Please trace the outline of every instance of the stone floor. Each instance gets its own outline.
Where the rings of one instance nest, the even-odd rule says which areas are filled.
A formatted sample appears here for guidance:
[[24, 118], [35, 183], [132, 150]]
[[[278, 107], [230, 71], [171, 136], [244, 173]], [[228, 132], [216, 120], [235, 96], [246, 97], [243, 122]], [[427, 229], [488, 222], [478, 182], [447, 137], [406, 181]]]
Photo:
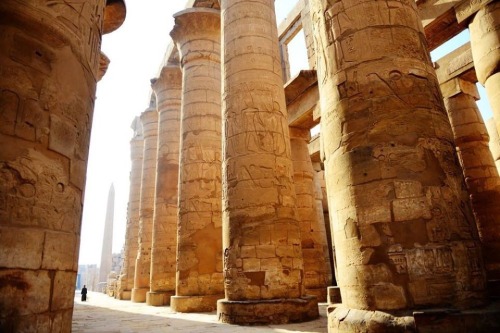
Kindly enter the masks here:
[[137, 332], [160, 333], [168, 332], [203, 333], [216, 332], [239, 333], [261, 333], [268, 332], [291, 333], [297, 332], [314, 333], [327, 333], [326, 307], [324, 303], [320, 305], [320, 318], [310, 322], [297, 324], [261, 326], [254, 327], [236, 326], [217, 323], [215, 312], [206, 314], [182, 314], [171, 311], [169, 307], [155, 307], [147, 306], [143, 303], [133, 303], [129, 301], [118, 301], [103, 294], [90, 292], [87, 302], [81, 302], [79, 294], [75, 294], [75, 302], [72, 333], [133, 333]]

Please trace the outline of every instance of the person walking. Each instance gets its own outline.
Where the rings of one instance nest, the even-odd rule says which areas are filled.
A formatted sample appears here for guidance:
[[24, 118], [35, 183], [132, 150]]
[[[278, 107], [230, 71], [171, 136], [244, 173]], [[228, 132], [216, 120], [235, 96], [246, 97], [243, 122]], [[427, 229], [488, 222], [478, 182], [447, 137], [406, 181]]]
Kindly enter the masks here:
[[87, 290], [86, 285], [84, 285], [81, 291], [81, 299], [82, 303], [84, 301], [86, 301], [87, 297]]

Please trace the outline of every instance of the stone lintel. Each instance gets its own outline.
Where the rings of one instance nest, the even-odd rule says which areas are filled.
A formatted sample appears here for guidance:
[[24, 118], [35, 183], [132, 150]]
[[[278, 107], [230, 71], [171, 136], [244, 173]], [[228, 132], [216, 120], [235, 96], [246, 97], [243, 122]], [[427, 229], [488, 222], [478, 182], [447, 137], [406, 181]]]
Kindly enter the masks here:
[[302, 70], [292, 79], [285, 84], [285, 96], [287, 104], [289, 126], [307, 129], [310, 129], [319, 124], [320, 119], [319, 114], [319, 94], [317, 82], [316, 71], [314, 70]]
[[463, 0], [454, 6], [457, 22], [460, 23], [467, 21], [470, 18], [482, 8], [495, 0]]
[[475, 72], [471, 48], [470, 43], [467, 43], [441, 58], [435, 63], [437, 79], [440, 84], [442, 84], [454, 78], [459, 77], [471, 82], [476, 83], [477, 79]]
[[320, 135], [318, 134], [311, 138], [311, 139], [308, 146], [309, 150], [309, 153], [311, 157], [312, 162], [321, 162], [320, 149]]
[[216, 295], [192, 296], [172, 296], [170, 302], [171, 309], [176, 312], [184, 313], [203, 312], [211, 312], [217, 309], [218, 300], [224, 299], [225, 295], [223, 294], [218, 294]]
[[472, 96], [476, 100], [480, 99], [479, 93], [475, 84], [471, 82], [458, 78], [453, 79], [448, 81], [440, 85], [442, 94], [444, 98], [449, 98], [457, 95], [463, 93]]
[[126, 17], [126, 5], [124, 0], [107, 0], [105, 9], [104, 13], [103, 30], [103, 34], [107, 34], [112, 32], [119, 28], [124, 22]]
[[240, 325], [256, 325], [283, 324], [313, 320], [319, 317], [319, 312], [317, 304], [317, 300], [315, 296], [305, 296], [301, 298], [291, 299], [257, 300], [239, 301], [231, 301], [224, 299], [217, 301], [217, 313], [219, 322]]
[[299, 0], [292, 10], [288, 13], [285, 19], [279, 24], [278, 29], [278, 34], [280, 43], [288, 43], [297, 33], [299, 29], [297, 29], [297, 23], [298, 21], [301, 28], [300, 20], [301, 22], [301, 14], [303, 9], [305, 5], [305, 0]]

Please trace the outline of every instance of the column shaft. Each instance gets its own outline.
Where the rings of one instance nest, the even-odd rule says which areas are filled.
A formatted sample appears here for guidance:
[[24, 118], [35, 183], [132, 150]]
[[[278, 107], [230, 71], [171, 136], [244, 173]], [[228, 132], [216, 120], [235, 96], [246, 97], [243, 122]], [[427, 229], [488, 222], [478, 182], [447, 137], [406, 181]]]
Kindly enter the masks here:
[[130, 185], [128, 206], [127, 213], [127, 219], [124, 251], [123, 266], [122, 271], [118, 282], [116, 298], [122, 300], [131, 300], [131, 292], [134, 286], [135, 264], [137, 256], [138, 246], [139, 216], [140, 195], [142, 176], [142, 171], [144, 147], [144, 140], [142, 130], [142, 125], [138, 117], [131, 126], [134, 131], [134, 136], [130, 143], [131, 159]]
[[329, 314], [329, 328], [332, 332], [353, 325], [360, 328], [371, 323], [356, 322], [357, 314], [377, 321], [374, 311], [382, 310], [388, 314], [379, 325], [403, 332], [414, 318], [391, 316], [392, 311], [409, 310], [418, 307], [439, 307], [443, 306], [470, 307], [483, 303], [485, 282], [480, 246], [455, 150], [453, 136], [427, 49], [420, 19], [414, 1], [398, 2], [396, 7], [387, 2], [373, 1], [360, 2], [311, 0], [311, 13], [315, 27], [319, 87], [321, 99], [321, 125], [329, 207], [333, 229], [339, 285], [344, 307], [353, 309], [352, 316], [345, 318], [345, 309], [333, 305]]
[[180, 134], [180, 121], [182, 77], [179, 65], [171, 65], [163, 68], [160, 77], [154, 82], [153, 87], [156, 97], [159, 121], [158, 134], [158, 149], [156, 187], [154, 220], [151, 263], [151, 272], [150, 291], [147, 295], [147, 304], [157, 306], [170, 304], [170, 297], [175, 295], [176, 266], [178, 211], [177, 207], [178, 201], [179, 154]]
[[224, 271], [226, 299], [218, 302], [218, 317], [223, 322], [238, 324], [261, 324], [308, 320], [318, 316], [316, 297], [304, 297], [303, 263], [300, 228], [297, 218], [296, 203], [287, 114], [282, 77], [274, 4], [274, 0], [261, 0], [249, 2], [233, 0], [223, 0], [220, 7], [223, 12], [223, 75], [224, 158], [223, 223]]
[[140, 117], [142, 124], [144, 140], [144, 145], [141, 186], [139, 209], [138, 248], [135, 267], [134, 282], [131, 299], [134, 302], [146, 302], [146, 294], [150, 289], [150, 277], [152, 236], [154, 209], [154, 203], [156, 180], [156, 167], [158, 142], [157, 138], [158, 134], [158, 114], [155, 108], [148, 108]]
[[214, 9], [200, 8], [193, 8], [178, 13], [174, 16], [176, 24], [171, 34], [178, 47], [181, 58], [183, 74], [183, 99], [181, 115], [181, 137], [179, 193], [179, 215], [176, 294], [171, 300], [172, 310], [180, 312], [206, 312], [215, 310], [217, 299], [223, 298], [221, 206], [221, 124], [220, 69], [220, 12]]
[[75, 284], [77, 272], [83, 198], [91, 127], [100, 54], [101, 29], [105, 0], [86, 1], [84, 10], [77, 10], [67, 2], [25, 1], [2, 0], [0, 6], [0, 244], [0, 332], [70, 332]]
[[327, 268], [328, 260], [325, 251], [327, 248], [327, 239], [321, 204], [321, 219], [318, 213], [318, 208], [316, 204], [316, 198], [314, 178], [315, 171], [314, 171], [308, 149], [308, 144], [310, 137], [309, 131], [295, 128], [290, 128], [291, 152], [291, 156], [293, 164], [293, 177], [295, 188], [297, 212], [301, 233], [301, 242], [304, 264], [304, 284], [306, 293], [310, 295], [315, 295], [320, 302], [326, 302], [326, 294], [329, 278], [329, 274]]
[[469, 26], [472, 53], [478, 81], [486, 88], [488, 99], [490, 103], [498, 132], [500, 132], [500, 31], [500, 2], [494, 1], [480, 9], [473, 18]]
[[490, 137], [489, 146], [491, 152], [497, 169], [500, 174], [500, 136], [496, 126], [494, 118], [490, 118], [490, 119], [486, 121], [486, 125], [489, 136]]
[[[475, 84], [456, 79], [445, 84], [456, 86], [455, 92], [449, 96], [444, 96], [445, 105], [452, 127], [459, 159], [461, 163], [475, 218], [480, 238], [483, 244], [483, 252], [487, 274], [489, 280], [500, 280], [500, 274], [500, 223], [500, 178], [488, 145], [489, 139], [487, 130], [475, 100], [479, 98]], [[443, 89], [444, 93], [450, 89]]]

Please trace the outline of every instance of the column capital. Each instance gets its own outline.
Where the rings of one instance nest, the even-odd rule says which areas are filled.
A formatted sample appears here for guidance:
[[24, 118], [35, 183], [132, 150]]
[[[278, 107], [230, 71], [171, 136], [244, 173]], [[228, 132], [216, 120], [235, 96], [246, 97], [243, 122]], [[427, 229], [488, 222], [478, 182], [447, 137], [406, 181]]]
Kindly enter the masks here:
[[220, 32], [221, 21], [220, 10], [200, 7], [186, 9], [175, 14], [174, 13], [175, 24], [173, 29], [169, 34], [176, 43], [181, 44], [192, 39], [196, 36], [205, 35], [203, 34], [209, 35]]
[[159, 77], [152, 80], [151, 86], [154, 92], [157, 94], [161, 91], [172, 89], [181, 89], [182, 85], [182, 72], [179, 66], [173, 64], [169, 64], [164, 66], [161, 71]]
[[143, 127], [151, 123], [156, 123], [158, 118], [157, 117], [157, 113], [156, 108], [152, 107], [148, 107], [140, 116], [140, 119]]
[[444, 98], [450, 98], [457, 95], [463, 93], [472, 96], [476, 100], [480, 99], [479, 93], [475, 84], [475, 83], [459, 78], [454, 78], [440, 85], [442, 94]]

